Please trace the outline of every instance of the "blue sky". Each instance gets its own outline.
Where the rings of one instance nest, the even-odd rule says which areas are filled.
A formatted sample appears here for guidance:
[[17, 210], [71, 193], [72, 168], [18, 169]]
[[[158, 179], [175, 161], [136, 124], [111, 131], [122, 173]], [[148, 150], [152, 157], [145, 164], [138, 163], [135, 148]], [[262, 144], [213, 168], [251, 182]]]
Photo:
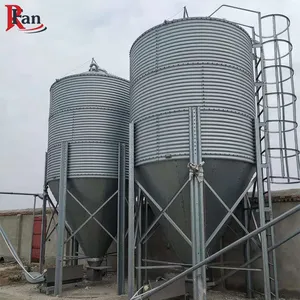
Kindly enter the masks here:
[[[49, 89], [54, 80], [70, 73], [86, 71], [93, 56], [98, 64], [109, 72], [125, 78], [129, 78], [129, 50], [135, 39], [147, 29], [162, 22], [167, 19], [181, 17], [183, 12], [183, 5], [187, 6], [190, 16], [207, 16], [224, 2], [217, 0], [206, 1], [194, 0], [89, 0], [82, 1], [66, 0], [29, 0], [23, 1], [18, 0], [4, 2], [0, 7], [0, 140], [0, 191], [41, 192], [43, 180], [44, 156], [47, 145], [47, 128], [49, 101]], [[294, 64], [296, 75], [296, 91], [298, 94], [297, 81], [297, 75], [300, 71], [300, 40], [298, 32], [300, 25], [298, 12], [300, 5], [297, 0], [287, 0], [283, 2], [279, 0], [250, 1], [236, 0], [227, 0], [227, 4], [243, 6], [256, 10], [260, 10], [263, 14], [276, 13], [286, 14], [292, 21], [292, 41], [294, 45]], [[48, 30], [42, 33], [29, 35], [13, 30], [5, 33], [6, 23], [6, 13], [5, 4], [17, 4], [23, 7], [24, 13], [40, 15]], [[0, 195], [0, 209], [6, 209], [31, 206], [32, 201], [26, 197], [19, 198]], [[253, 24], [255, 17], [249, 14], [241, 14], [225, 9], [215, 16], [235, 21]]]

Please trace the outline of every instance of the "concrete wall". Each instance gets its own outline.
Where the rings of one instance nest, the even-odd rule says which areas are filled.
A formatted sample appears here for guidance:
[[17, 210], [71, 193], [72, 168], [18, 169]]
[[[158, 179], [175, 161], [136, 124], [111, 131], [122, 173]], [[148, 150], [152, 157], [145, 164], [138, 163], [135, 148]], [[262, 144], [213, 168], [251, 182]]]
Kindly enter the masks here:
[[[22, 260], [23, 261], [28, 263], [30, 261], [32, 241], [33, 219], [32, 210], [18, 210], [14, 211], [0, 211], [0, 223], [7, 235], [13, 246]], [[56, 236], [55, 231], [51, 236], [47, 242], [46, 249], [46, 263], [50, 265], [55, 264]], [[12, 259], [12, 256], [7, 247], [1, 235], [0, 238], [0, 256], [5, 258]], [[51, 217], [51, 212], [48, 211], [47, 216], [48, 225]], [[40, 209], [36, 211], [36, 216], [41, 216], [41, 211]], [[54, 226], [53, 220], [50, 229], [51, 231]]]
[[[300, 258], [299, 254], [300, 248], [300, 234], [276, 249], [276, 255], [278, 276], [279, 292], [282, 297], [300, 297]], [[279, 223], [275, 227], [275, 243], [280, 241], [286, 238], [300, 228], [300, 216], [298, 212]], [[273, 204], [273, 211], [274, 217], [276, 217], [299, 204], [298, 199], [290, 195], [285, 202], [281, 199], [277, 198]], [[226, 280], [226, 288], [245, 291], [245, 272], [238, 272], [238, 273]], [[229, 265], [234, 261], [236, 266], [240, 265], [244, 263], [244, 258], [243, 254], [244, 248], [244, 244], [234, 250], [224, 255], [225, 264]], [[259, 272], [252, 272], [252, 277], [254, 289], [259, 291], [263, 291], [263, 271]], [[227, 230], [224, 239], [224, 246], [228, 245], [238, 238], [231, 230]], [[244, 234], [233, 220], [230, 225], [238, 235], [239, 238]], [[262, 268], [262, 262], [261, 259], [251, 265], [252, 268]], [[252, 255], [254, 256], [258, 253], [252, 242]], [[216, 273], [216, 279], [221, 275]]]
[[[281, 295], [287, 297], [300, 296], [300, 258], [299, 254], [300, 248], [300, 234], [276, 249], [276, 257], [278, 273], [278, 282]], [[299, 213], [297, 213], [279, 223], [275, 227], [275, 243], [280, 241], [300, 229], [300, 217]], [[273, 203], [273, 207], [274, 217], [278, 216], [299, 204], [294, 202]], [[253, 277], [254, 284], [258, 289], [263, 289], [262, 282], [262, 272]], [[261, 260], [258, 260], [254, 266], [262, 267]]]
[[[276, 252], [277, 260], [278, 272], [279, 288], [282, 292], [288, 296], [295, 294], [300, 295], [300, 258], [299, 254], [300, 248], [300, 234], [278, 248]], [[299, 229], [300, 225], [300, 216], [298, 212], [296, 214], [278, 224], [275, 228], [276, 241], [280, 241]], [[275, 217], [294, 207], [300, 203], [275, 203], [274, 205]]]

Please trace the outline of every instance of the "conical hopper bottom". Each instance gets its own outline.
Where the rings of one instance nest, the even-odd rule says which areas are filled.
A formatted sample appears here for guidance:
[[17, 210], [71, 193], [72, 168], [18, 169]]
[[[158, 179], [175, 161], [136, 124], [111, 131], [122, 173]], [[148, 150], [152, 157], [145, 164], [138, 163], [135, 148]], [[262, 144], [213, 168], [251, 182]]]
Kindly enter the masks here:
[[[138, 167], [136, 176], [139, 181], [163, 209], [188, 178], [189, 172], [187, 165], [189, 160], [173, 160], [146, 164]], [[204, 174], [205, 178], [226, 204], [230, 208], [247, 186], [254, 173], [254, 165], [241, 161], [222, 159], [205, 159], [204, 170]], [[189, 184], [166, 212], [188, 237], [191, 238], [190, 199], [190, 188]], [[210, 236], [227, 213], [225, 209], [208, 188], [205, 187], [204, 192], [206, 220], [206, 239]], [[164, 217], [161, 217], [160, 223], [167, 238], [180, 260], [185, 263], [191, 263], [192, 259], [191, 248], [188, 244]], [[218, 239], [224, 232], [225, 227], [223, 227], [208, 249], [210, 253], [215, 252], [218, 244]], [[155, 215], [159, 215], [159, 211], [150, 201], [150, 205]]]
[[[117, 180], [113, 179], [93, 178], [68, 179], [68, 189], [86, 208], [90, 213], [94, 213], [103, 203], [117, 191]], [[104, 256], [108, 249], [112, 241], [111, 237], [98, 225], [94, 219], [92, 219], [75, 235], [85, 255], [94, 258], [100, 258]], [[103, 207], [95, 216], [100, 223], [115, 237], [117, 233], [117, 195], [112, 200]], [[74, 232], [79, 226], [91, 216], [68, 194], [67, 194], [66, 205], [66, 220]], [[59, 180], [49, 182], [49, 186], [55, 198], [59, 200]]]

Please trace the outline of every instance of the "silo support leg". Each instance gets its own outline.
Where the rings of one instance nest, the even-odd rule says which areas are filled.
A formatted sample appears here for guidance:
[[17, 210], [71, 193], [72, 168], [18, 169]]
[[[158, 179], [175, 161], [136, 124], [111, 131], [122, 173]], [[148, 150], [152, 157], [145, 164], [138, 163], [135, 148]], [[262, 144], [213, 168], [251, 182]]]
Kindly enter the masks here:
[[141, 191], [139, 188], [138, 194], [138, 198], [139, 204], [137, 210], [138, 210], [138, 214], [136, 217], [137, 226], [136, 227], [137, 231], [136, 231], [137, 251], [137, 264], [136, 262], [137, 268], [137, 289], [140, 289], [142, 286], [142, 268], [141, 270], [142, 264], [142, 248], [141, 237], [141, 233], [142, 227], [141, 229], [142, 223], [142, 196]]
[[[144, 207], [144, 217], [143, 215], [144, 223], [144, 230], [145, 232], [148, 225], [148, 202], [146, 199]], [[145, 240], [144, 245], [143, 252], [144, 250], [144, 265], [147, 266], [147, 261], [146, 261], [148, 258], [148, 245], [147, 240]], [[147, 282], [148, 280], [148, 273], [146, 268], [144, 271], [144, 282]], [[156, 230], [152, 231], [155, 232], [155, 231]]]
[[[253, 298], [252, 287], [252, 281], [251, 272], [249, 269], [246, 273], [246, 292], [247, 298]], [[244, 197], [244, 220], [246, 228], [249, 229], [250, 227], [249, 209], [248, 202], [246, 197]], [[244, 247], [244, 252], [245, 262], [246, 262], [250, 261], [251, 257], [251, 253], [250, 240], [248, 240], [247, 239], [246, 244]], [[251, 268], [251, 264], [247, 265], [248, 268]]]
[[63, 265], [64, 247], [65, 222], [66, 199], [67, 191], [67, 167], [68, 161], [68, 145], [67, 141], [62, 143], [61, 156], [60, 172], [59, 193], [59, 203], [58, 226], [58, 230], [57, 251], [56, 260], [55, 277], [55, 281], [54, 296], [60, 296], [62, 292]]
[[135, 246], [134, 242], [135, 226], [134, 222], [135, 216], [135, 181], [134, 176], [135, 178], [134, 169], [134, 124], [133, 122], [129, 124], [129, 180], [128, 203], [128, 299], [131, 299], [134, 294], [135, 284], [134, 285], [135, 273]]
[[[193, 265], [205, 260], [205, 252], [204, 225], [204, 220], [203, 197], [203, 180], [199, 182], [197, 177], [194, 175], [191, 184], [191, 189], [193, 189], [193, 192], [191, 192], [191, 210], [192, 232], [192, 251]], [[206, 300], [206, 266], [202, 266], [202, 267], [193, 272], [193, 284], [194, 282], [193, 290], [194, 300]]]
[[45, 259], [46, 241], [47, 231], [45, 230], [47, 227], [47, 213], [47, 196], [48, 198], [47, 189], [47, 165], [48, 155], [46, 151], [45, 155], [45, 159], [44, 176], [43, 196], [42, 215], [41, 234], [40, 256], [39, 261], [40, 265], [39, 266], [39, 271], [42, 275], [44, 269]]
[[121, 143], [119, 145], [118, 174], [118, 223], [117, 246], [117, 275], [118, 291], [118, 295], [125, 294], [125, 171], [126, 164], [125, 157], [125, 144]]
[[[190, 129], [189, 133], [190, 149], [190, 162], [188, 166], [190, 170], [190, 175], [191, 181], [190, 185], [191, 219], [191, 229], [192, 251], [192, 258], [193, 266], [204, 260], [206, 256], [205, 237], [205, 224], [204, 201], [204, 175], [201, 146], [201, 132], [200, 107], [194, 107], [189, 109], [189, 117]], [[193, 272], [193, 296], [194, 300], [206, 300], [206, 266], [204, 265]]]

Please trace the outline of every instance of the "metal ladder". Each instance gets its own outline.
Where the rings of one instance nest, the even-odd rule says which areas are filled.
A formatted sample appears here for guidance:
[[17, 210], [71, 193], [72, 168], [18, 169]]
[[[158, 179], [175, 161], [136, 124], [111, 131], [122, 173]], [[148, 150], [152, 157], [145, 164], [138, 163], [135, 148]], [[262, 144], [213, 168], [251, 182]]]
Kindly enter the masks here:
[[[257, 109], [257, 124], [259, 131], [257, 138], [260, 140], [256, 142], [256, 147], [260, 147], [256, 154], [260, 153], [260, 157], [257, 160], [257, 168], [260, 168], [260, 173], [262, 178], [256, 178], [262, 181], [261, 186], [263, 198], [263, 205], [260, 205], [259, 209], [263, 209], [264, 213], [260, 215], [260, 226], [269, 223], [273, 218], [271, 187], [271, 164], [269, 150], [268, 113], [266, 91], [264, 68], [265, 65], [262, 45], [258, 42], [254, 42], [253, 52], [254, 62], [255, 86], [255, 93]], [[270, 227], [266, 232], [266, 243], [262, 242], [262, 252], [265, 250], [267, 261], [263, 267], [268, 269], [265, 273], [269, 279], [269, 282], [265, 282], [265, 300], [275, 299], [279, 299], [278, 290], [278, 285], [277, 270], [275, 250], [269, 252], [268, 249], [275, 244], [274, 227]], [[258, 57], [257, 52], [258, 47], [260, 50], [260, 57]]]

